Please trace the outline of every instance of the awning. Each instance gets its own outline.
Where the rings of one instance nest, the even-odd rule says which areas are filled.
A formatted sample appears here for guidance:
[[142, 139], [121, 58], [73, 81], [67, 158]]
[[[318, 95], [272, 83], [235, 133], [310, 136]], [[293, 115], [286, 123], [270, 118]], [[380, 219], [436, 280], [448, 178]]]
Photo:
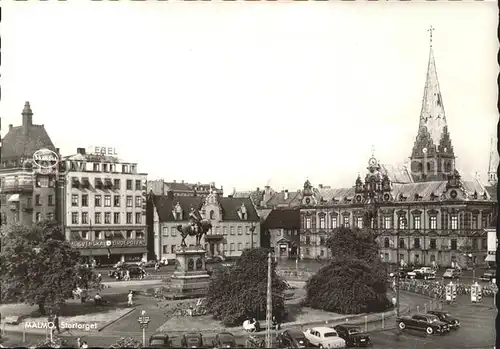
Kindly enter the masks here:
[[19, 202], [19, 194], [13, 194], [13, 196], [12, 194], [8, 200], [8, 202]]
[[489, 254], [485, 259], [486, 262], [495, 262], [496, 260], [496, 256], [493, 254]]

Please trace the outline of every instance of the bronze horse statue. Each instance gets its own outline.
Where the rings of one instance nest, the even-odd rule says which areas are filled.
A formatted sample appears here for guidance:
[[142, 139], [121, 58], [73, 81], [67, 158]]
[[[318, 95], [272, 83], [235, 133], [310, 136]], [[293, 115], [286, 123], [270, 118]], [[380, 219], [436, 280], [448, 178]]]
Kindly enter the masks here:
[[201, 219], [193, 224], [179, 225], [178, 224], [177, 229], [180, 233], [182, 237], [181, 246], [186, 247], [185, 240], [187, 236], [196, 236], [196, 246], [200, 245], [201, 238], [210, 230], [212, 229], [212, 225], [209, 219]]

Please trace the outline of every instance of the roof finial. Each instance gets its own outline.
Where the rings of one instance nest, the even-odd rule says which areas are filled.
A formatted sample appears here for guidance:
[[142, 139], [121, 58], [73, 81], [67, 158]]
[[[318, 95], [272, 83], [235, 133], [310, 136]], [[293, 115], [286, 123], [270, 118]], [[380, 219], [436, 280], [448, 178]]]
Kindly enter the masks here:
[[432, 49], [432, 47], [433, 31], [435, 30], [432, 26], [432, 24], [427, 31], [429, 32], [430, 36], [430, 46]]
[[371, 147], [371, 157], [374, 158], [374, 156], [375, 148], [373, 144]]

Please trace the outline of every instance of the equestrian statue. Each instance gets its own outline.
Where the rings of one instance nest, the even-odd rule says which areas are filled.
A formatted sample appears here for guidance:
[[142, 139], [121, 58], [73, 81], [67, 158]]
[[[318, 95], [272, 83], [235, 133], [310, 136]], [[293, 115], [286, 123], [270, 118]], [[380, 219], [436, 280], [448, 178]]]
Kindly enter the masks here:
[[183, 225], [178, 225], [177, 229], [180, 233], [182, 237], [181, 246], [186, 247], [187, 246], [185, 240], [187, 236], [196, 236], [196, 246], [200, 246], [201, 239], [208, 231], [212, 229], [212, 225], [210, 220], [203, 218], [198, 211], [191, 208], [190, 216], [190, 223]]

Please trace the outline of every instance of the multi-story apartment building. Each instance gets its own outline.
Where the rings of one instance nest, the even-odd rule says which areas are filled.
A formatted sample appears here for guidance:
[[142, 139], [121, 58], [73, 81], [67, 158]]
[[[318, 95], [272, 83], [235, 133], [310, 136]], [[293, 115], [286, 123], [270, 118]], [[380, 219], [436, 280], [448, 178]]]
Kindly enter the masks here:
[[216, 183], [212, 182], [205, 184], [199, 182], [197, 183], [186, 183], [183, 179], [180, 183], [175, 180], [172, 182], [165, 182], [163, 179], [148, 181], [148, 193], [152, 191], [156, 195], [168, 195], [168, 193], [178, 196], [198, 196], [205, 197], [212, 193], [213, 191], [217, 192], [219, 196], [223, 196], [223, 188], [216, 188], [215, 184]]
[[261, 233], [263, 243], [263, 247], [272, 247], [274, 250], [274, 255], [278, 258], [282, 259], [289, 258], [298, 258], [300, 250], [300, 208], [285, 208], [273, 209], [262, 224]]
[[[148, 234], [154, 235], [154, 252], [157, 258], [161, 260], [175, 258], [175, 250], [181, 243], [182, 238], [177, 229], [178, 225], [188, 224], [191, 210], [198, 210], [202, 217], [210, 220], [212, 224], [212, 230], [205, 235], [201, 242], [206, 249], [209, 256], [222, 255], [229, 257], [239, 257], [245, 248], [260, 247], [260, 219], [252, 202], [249, 198], [242, 198], [222, 197], [214, 191], [206, 197], [194, 196], [176, 196], [171, 193], [167, 195], [156, 195], [150, 193], [147, 206], [147, 218]], [[194, 237], [186, 237], [186, 244], [194, 244]]]
[[146, 209], [146, 196], [147, 174], [138, 172], [137, 164], [119, 160], [113, 148], [91, 147], [87, 150], [83, 148], [77, 148], [77, 154], [64, 157], [65, 173], [63, 190], [64, 226], [66, 237], [74, 247], [78, 248], [83, 256], [98, 263], [106, 264], [120, 261], [135, 261], [147, 259], [147, 233], [145, 217]]
[[[57, 199], [56, 187], [59, 152], [55, 147], [45, 129], [44, 125], [33, 125], [33, 114], [29, 102], [26, 102], [22, 114], [22, 125], [15, 127], [9, 124], [9, 129], [3, 140], [0, 167], [1, 189], [0, 199], [1, 219], [2, 224], [18, 223], [25, 225], [30, 225], [35, 222], [47, 219], [50, 220], [57, 219]], [[35, 154], [42, 155], [37, 159], [33, 159]]]
[[[457, 263], [461, 265], [471, 261], [482, 264], [485, 260], [487, 248], [486, 230], [496, 218], [496, 202], [477, 178], [469, 181], [463, 180], [455, 167], [455, 156], [449, 133], [436, 71], [433, 50], [431, 46], [419, 128], [412, 152], [410, 168], [397, 169], [381, 166], [375, 157], [370, 158], [365, 179], [358, 176], [354, 187], [334, 189], [314, 189], [308, 180], [304, 185], [301, 212], [301, 251], [306, 258], [330, 255], [325, 245], [328, 232], [341, 225], [359, 227], [369, 221], [373, 230], [377, 234], [382, 258], [388, 262], [395, 262], [399, 259], [409, 264], [436, 264], [442, 266], [449, 266]], [[372, 219], [363, 220], [367, 211]]]

